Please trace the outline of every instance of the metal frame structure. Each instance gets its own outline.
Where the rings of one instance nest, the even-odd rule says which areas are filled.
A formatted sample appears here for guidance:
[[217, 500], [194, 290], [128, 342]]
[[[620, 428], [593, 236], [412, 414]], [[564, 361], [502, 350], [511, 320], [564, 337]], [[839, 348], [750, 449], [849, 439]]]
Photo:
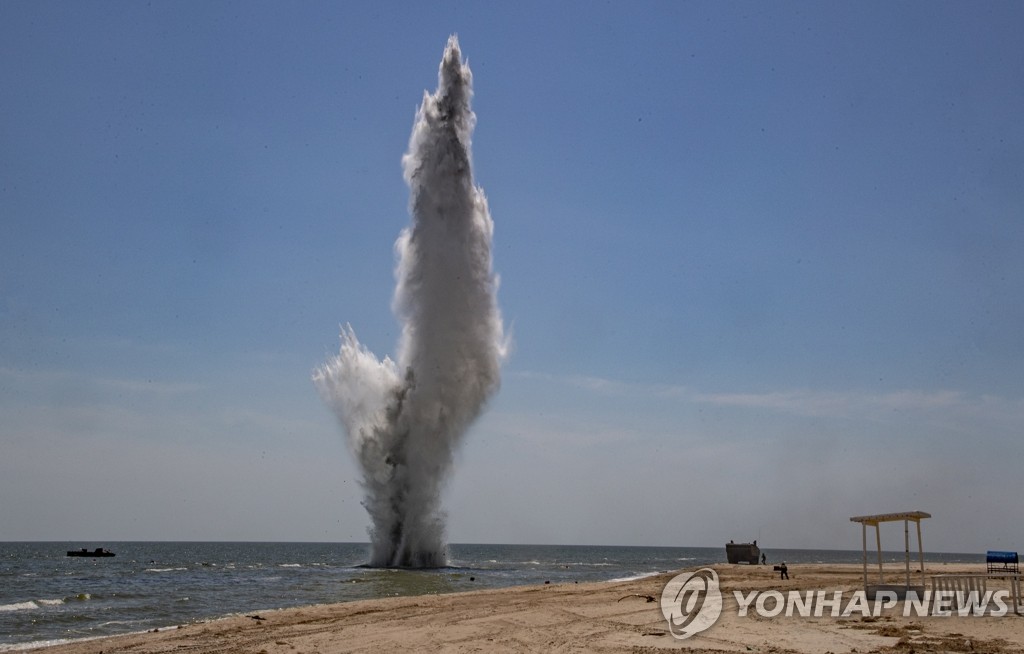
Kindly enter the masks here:
[[905, 592], [911, 588], [910, 579], [910, 548], [909, 523], [914, 522], [916, 526], [922, 590], [925, 584], [924, 560], [920, 520], [932, 517], [929, 513], [921, 511], [892, 513], [850, 517], [851, 522], [856, 522], [862, 524], [863, 574], [865, 592], [871, 595], [871, 589], [868, 582], [868, 566], [867, 529], [869, 525], [875, 527], [878, 569], [878, 588], [884, 587], [884, 578], [882, 560], [882, 551], [880, 537], [880, 523], [904, 521], [905, 551]]

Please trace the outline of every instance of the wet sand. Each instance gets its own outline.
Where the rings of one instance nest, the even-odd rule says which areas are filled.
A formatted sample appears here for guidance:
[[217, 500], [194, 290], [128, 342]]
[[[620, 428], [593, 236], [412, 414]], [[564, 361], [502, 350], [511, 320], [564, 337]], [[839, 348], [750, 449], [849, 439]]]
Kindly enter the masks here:
[[[646, 601], [645, 594], [659, 600], [663, 587], [675, 573], [624, 582], [546, 585], [440, 595], [392, 598], [262, 612], [136, 634], [45, 647], [46, 654], [176, 653], [202, 652], [268, 654], [413, 651], [430, 652], [654, 652], [672, 650], [699, 652], [798, 652], [802, 653], [891, 652], [1024, 652], [1024, 617], [1009, 613], [1003, 617], [903, 616], [901, 603], [877, 617], [858, 613], [845, 618], [824, 613], [821, 617], [759, 617], [754, 610], [740, 618], [732, 591], [842, 590], [848, 593], [863, 586], [860, 565], [789, 565], [790, 580], [781, 580], [771, 566], [716, 565], [725, 602], [720, 619], [707, 630], [683, 641], [672, 637], [658, 601]], [[984, 565], [926, 565], [926, 574], [984, 572]], [[892, 582], [901, 582], [903, 566], [886, 566]]]

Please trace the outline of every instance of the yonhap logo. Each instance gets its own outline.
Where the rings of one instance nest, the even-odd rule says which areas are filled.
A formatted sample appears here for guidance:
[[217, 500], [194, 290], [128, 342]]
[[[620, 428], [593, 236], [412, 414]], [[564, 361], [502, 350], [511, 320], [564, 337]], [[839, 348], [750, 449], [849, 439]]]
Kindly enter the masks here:
[[691, 573], [682, 573], [670, 580], [663, 590], [660, 603], [662, 612], [668, 623], [671, 634], [677, 639], [686, 639], [707, 629], [715, 623], [720, 616], [723, 604], [717, 573], [709, 568], [704, 568]]

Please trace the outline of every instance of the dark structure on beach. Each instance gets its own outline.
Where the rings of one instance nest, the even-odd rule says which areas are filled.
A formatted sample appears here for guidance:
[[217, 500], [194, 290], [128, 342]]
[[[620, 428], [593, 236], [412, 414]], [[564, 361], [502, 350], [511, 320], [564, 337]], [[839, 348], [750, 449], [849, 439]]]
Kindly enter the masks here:
[[760, 558], [760, 550], [755, 541], [752, 543], [737, 543], [729, 542], [726, 546], [727, 561], [731, 564], [747, 563], [753, 565], [758, 565]]

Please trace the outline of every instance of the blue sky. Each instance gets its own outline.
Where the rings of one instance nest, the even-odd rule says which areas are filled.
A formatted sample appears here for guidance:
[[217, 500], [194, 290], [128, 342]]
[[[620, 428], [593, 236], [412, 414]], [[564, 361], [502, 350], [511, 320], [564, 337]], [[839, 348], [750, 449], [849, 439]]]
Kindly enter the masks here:
[[766, 547], [857, 548], [861, 537], [852, 515], [919, 508], [936, 516], [924, 524], [926, 548], [953, 552], [1024, 547], [1018, 483], [1024, 452], [1024, 121], [1024, 6], [1018, 3], [449, 3], [436, 7], [410, 3], [0, 2], [0, 513], [0, 539], [366, 540], [367, 520], [343, 436], [309, 380], [312, 371], [337, 349], [339, 325], [348, 321], [371, 351], [393, 354], [399, 330], [391, 311], [395, 238], [409, 219], [400, 163], [423, 90], [433, 88], [446, 37], [457, 32], [475, 77], [474, 171], [491, 204], [502, 310], [514, 342], [500, 392], [467, 438], [445, 497], [452, 542], [710, 545], [756, 537]]

